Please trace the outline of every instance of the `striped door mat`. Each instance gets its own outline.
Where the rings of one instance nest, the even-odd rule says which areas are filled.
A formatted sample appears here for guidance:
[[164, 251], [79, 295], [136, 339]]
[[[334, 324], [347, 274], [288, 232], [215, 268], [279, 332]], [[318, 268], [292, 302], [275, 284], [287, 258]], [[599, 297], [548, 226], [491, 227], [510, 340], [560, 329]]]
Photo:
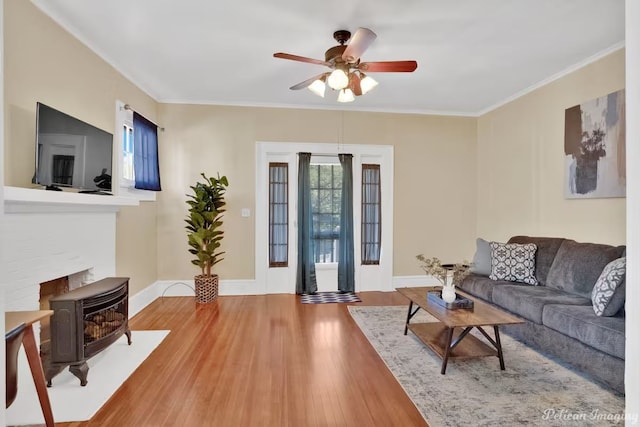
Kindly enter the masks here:
[[318, 292], [320, 293], [300, 295], [300, 302], [304, 304], [311, 304], [334, 303], [348, 303], [361, 302], [360, 298], [354, 293], [330, 292]]

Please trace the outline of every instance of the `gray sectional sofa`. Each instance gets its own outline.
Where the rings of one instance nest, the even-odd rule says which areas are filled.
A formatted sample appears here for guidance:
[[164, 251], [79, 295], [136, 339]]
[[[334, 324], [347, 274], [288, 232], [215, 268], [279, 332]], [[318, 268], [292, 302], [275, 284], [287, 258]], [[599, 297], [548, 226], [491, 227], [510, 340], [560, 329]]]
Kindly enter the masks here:
[[[527, 321], [523, 324], [504, 327], [506, 333], [543, 353], [551, 355], [619, 392], [624, 394], [625, 336], [624, 304], [614, 316], [597, 316], [592, 305], [591, 292], [604, 267], [612, 261], [625, 255], [625, 247], [588, 243], [579, 243], [570, 239], [538, 237], [514, 236], [507, 243], [536, 244], [535, 261], [535, 278], [539, 281], [537, 285], [501, 280], [492, 280], [485, 271], [474, 266], [476, 272], [466, 277], [457, 287], [470, 294], [489, 302], [521, 317]], [[624, 286], [617, 290], [624, 296]]]

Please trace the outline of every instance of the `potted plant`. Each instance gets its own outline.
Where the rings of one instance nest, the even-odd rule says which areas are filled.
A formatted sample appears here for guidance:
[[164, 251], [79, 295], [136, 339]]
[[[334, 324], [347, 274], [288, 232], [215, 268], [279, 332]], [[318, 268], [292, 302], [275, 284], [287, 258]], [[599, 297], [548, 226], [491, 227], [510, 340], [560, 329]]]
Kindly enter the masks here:
[[218, 294], [218, 274], [212, 274], [212, 267], [223, 260], [222, 256], [225, 252], [219, 250], [224, 233], [220, 228], [222, 224], [222, 215], [225, 211], [224, 207], [226, 203], [224, 197], [228, 184], [227, 176], [207, 177], [204, 173], [200, 173], [205, 182], [197, 182], [194, 186], [190, 186], [192, 193], [186, 195], [190, 198], [186, 202], [189, 206], [188, 215], [186, 219], [188, 235], [189, 252], [197, 257], [191, 261], [201, 269], [201, 274], [194, 277], [195, 285], [196, 303], [206, 303], [214, 301]]
[[466, 260], [461, 263], [443, 265], [437, 257], [428, 258], [420, 254], [415, 257], [420, 263], [420, 267], [429, 275], [434, 277], [441, 282], [443, 287], [442, 292], [442, 298], [447, 302], [451, 302], [456, 299], [455, 286], [464, 280], [465, 277], [470, 274], [470, 266]]

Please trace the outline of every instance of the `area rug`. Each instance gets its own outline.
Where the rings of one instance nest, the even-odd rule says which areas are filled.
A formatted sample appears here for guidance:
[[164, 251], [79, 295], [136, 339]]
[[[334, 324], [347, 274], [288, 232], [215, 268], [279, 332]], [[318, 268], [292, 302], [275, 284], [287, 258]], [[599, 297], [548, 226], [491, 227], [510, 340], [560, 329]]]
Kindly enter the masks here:
[[304, 304], [311, 304], [334, 303], [348, 303], [361, 302], [360, 298], [354, 293], [328, 292], [320, 292], [313, 294], [301, 295], [300, 302]]
[[[47, 389], [50, 399], [55, 422], [64, 422], [88, 420], [97, 412], [125, 381], [160, 344], [170, 331], [159, 330], [155, 331], [132, 331], [132, 344], [128, 347], [125, 335], [106, 349], [89, 360], [88, 384], [81, 388], [79, 380], [66, 369], [52, 379], [53, 386]], [[22, 349], [19, 362], [20, 367], [17, 399], [6, 412], [6, 425], [44, 424], [44, 420], [31, 374]]]
[[[624, 425], [624, 397], [600, 386], [529, 348], [505, 334], [501, 335], [506, 367], [506, 371], [501, 371], [496, 356], [473, 359], [453, 359], [449, 361], [445, 375], [440, 374], [441, 360], [410, 332], [403, 336], [407, 307], [397, 306], [348, 306], [350, 313], [367, 338], [431, 427], [471, 425], [477, 426], [539, 425], [543, 426], [564, 425], [587, 426]], [[411, 323], [437, 321], [421, 309]]]

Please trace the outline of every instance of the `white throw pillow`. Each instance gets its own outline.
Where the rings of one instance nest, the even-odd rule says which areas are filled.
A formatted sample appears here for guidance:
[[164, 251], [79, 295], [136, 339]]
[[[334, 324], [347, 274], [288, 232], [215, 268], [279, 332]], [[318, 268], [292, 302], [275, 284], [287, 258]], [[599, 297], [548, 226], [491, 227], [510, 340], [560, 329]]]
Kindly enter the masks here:
[[626, 257], [621, 257], [607, 264], [600, 275], [592, 291], [592, 300], [594, 312], [599, 316], [613, 316], [624, 306], [625, 300], [625, 291], [624, 287], [626, 272]]
[[535, 258], [537, 247], [534, 243], [523, 244], [490, 242], [491, 254], [491, 270], [490, 279], [495, 280], [502, 280], [525, 283], [532, 285], [537, 285], [538, 281], [535, 276]]

